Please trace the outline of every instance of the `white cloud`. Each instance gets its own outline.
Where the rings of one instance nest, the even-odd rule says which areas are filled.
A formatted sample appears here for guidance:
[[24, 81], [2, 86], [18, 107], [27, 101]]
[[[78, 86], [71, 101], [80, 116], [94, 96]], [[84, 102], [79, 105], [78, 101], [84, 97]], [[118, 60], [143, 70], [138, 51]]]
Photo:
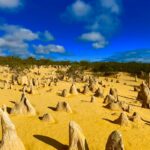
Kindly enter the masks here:
[[29, 48], [28, 42], [31, 41], [38, 39], [38, 34], [34, 33], [30, 30], [22, 27], [13, 25], [9, 25], [5, 24], [6, 25], [1, 25], [0, 27], [0, 31], [4, 32], [3, 33], [3, 34], [0, 38], [0, 52], [5, 52], [15, 55], [13, 54], [18, 55], [27, 55], [31, 52], [28, 51], [28, 46]]
[[43, 32], [39, 32], [39, 36], [41, 40], [46, 41], [51, 41], [55, 40], [54, 36], [48, 31], [47, 30]]
[[110, 9], [111, 12], [119, 14], [117, 13], [120, 13], [120, 7], [118, 3], [117, 4], [117, 0], [100, 0], [102, 5], [102, 7], [109, 9]]
[[21, 1], [19, 0], [0, 0], [0, 7], [3, 8], [14, 8], [18, 7], [21, 3]]
[[92, 44], [93, 48], [98, 49], [103, 48], [109, 43], [105, 41], [105, 40], [103, 41], [99, 41]]
[[148, 49], [136, 49], [138, 50], [134, 50], [126, 51], [118, 52], [115, 54], [107, 58], [105, 58], [105, 61], [121, 62], [141, 62], [150, 63], [150, 50]]
[[77, 20], [83, 19], [82, 20], [90, 15], [91, 11], [92, 11], [92, 7], [87, 3], [82, 0], [76, 0], [73, 4], [67, 7], [66, 14], [64, 15], [67, 15], [68, 17], [68, 15], [72, 17]]
[[92, 44], [93, 48], [97, 49], [102, 48], [104, 48], [108, 43], [105, 38], [101, 33], [97, 32], [88, 32], [90, 33], [85, 33], [80, 36], [80, 39], [84, 41], [92, 42]]
[[54, 37], [50, 32], [46, 31], [45, 30], [44, 35], [46, 40], [49, 41], [54, 40]]
[[[120, 23], [119, 18], [120, 15], [122, 11], [121, 12], [122, 6], [122, 0], [98, 0], [88, 1], [88, 2], [85, 0], [76, 0], [75, 2], [67, 7], [67, 9], [64, 14], [66, 15], [68, 19], [65, 20], [70, 21], [71, 20], [75, 21], [80, 22], [82, 26], [86, 31], [83, 32], [85, 32], [92, 33], [97, 32], [97, 34], [85, 34], [81, 35], [81, 39], [91, 42], [92, 40], [92, 46], [95, 48], [101, 48], [105, 47], [108, 43], [106, 39], [109, 37], [111, 37], [117, 29]], [[94, 42], [91, 38], [101, 38], [101, 40], [98, 40]], [[102, 37], [98, 37], [101, 35], [103, 35]]]
[[30, 48], [34, 48], [36, 54], [49, 54], [50, 52], [61, 53], [65, 52], [65, 48], [63, 46], [59, 45], [50, 44], [45, 46], [40, 44], [41, 45], [33, 45], [33, 43], [36, 39], [37, 40], [40, 42], [44, 39], [48, 41], [54, 40], [54, 38], [51, 33], [47, 31], [43, 32], [39, 32], [35, 33], [29, 29], [21, 27], [16, 25], [12, 25], [4, 24], [5, 25], [0, 25], [0, 30], [2, 34], [2, 36], [0, 36], [0, 53], [8, 55], [17, 55], [22, 57], [26, 56], [35, 56], [34, 54], [30, 52]]
[[37, 45], [39, 46], [35, 45], [33, 46], [35, 50], [36, 53], [39, 54], [48, 54], [52, 52], [60, 53], [64, 53], [65, 52], [65, 48], [63, 46], [59, 45], [50, 44], [48, 45], [44, 46], [46, 45]]
[[82, 40], [95, 42], [94, 41], [104, 40], [104, 38], [100, 33], [96, 32], [89, 32], [91, 33], [86, 33], [82, 34], [80, 38]]
[[[47, 30], [44, 32], [36, 32], [36, 33], [31, 30], [20, 26], [4, 24], [5, 25], [0, 25], [0, 30], [1, 34], [0, 39], [0, 56], [1, 54], [10, 55], [16, 55], [22, 57], [28, 57], [32, 56], [33, 57], [38, 56], [35, 54], [49, 54], [50, 52], [61, 53], [65, 52], [65, 48], [63, 46], [59, 45], [52, 44], [46, 45], [47, 46], [41, 44], [37, 45], [34, 45], [34, 41], [37, 40], [39, 41], [37, 42], [42, 42], [44, 38], [44, 40], [49, 41], [54, 40], [54, 38], [52, 34], [48, 31]], [[35, 50], [35, 52], [31, 53], [31, 48]]]
[[22, 40], [30, 41], [34, 40], [38, 38], [38, 34], [37, 33], [33, 33], [31, 30], [24, 28], [23, 28], [19, 26], [13, 25], [9, 25], [5, 24], [5, 25], [0, 26], [0, 30], [4, 31], [5, 33], [4, 38], [11, 41], [11, 40], [15, 39], [16, 40], [24, 41]]

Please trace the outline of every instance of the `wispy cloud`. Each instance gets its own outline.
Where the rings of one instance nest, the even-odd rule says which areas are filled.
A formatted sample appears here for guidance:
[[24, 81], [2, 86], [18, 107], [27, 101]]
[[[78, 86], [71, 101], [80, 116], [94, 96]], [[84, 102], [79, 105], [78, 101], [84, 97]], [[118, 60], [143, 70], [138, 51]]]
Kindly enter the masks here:
[[[64, 16], [68, 16], [68, 21], [70, 17], [72, 19], [75, 21], [84, 23], [85, 34], [86, 33], [95, 32], [99, 33], [101, 35], [108, 41], [109, 37], [116, 31], [119, 25], [119, 17], [121, 13], [122, 5], [122, 0], [95, 0], [87, 2], [88, 1], [82, 0], [76, 0], [74, 3], [67, 7], [67, 8], [64, 14], [66, 15]], [[97, 43], [92, 43], [92, 46], [96, 48], [102, 48], [106, 46], [107, 45], [103, 40], [103, 44]], [[81, 38], [83, 33], [82, 34], [81, 32]]]
[[29, 46], [28, 47], [28, 42], [38, 39], [38, 34], [34, 33], [30, 30], [19, 26], [4, 24], [6, 25], [1, 25], [0, 27], [0, 31], [4, 33], [3, 34], [0, 38], [0, 52], [5, 52], [16, 55], [25, 55], [29, 54], [28, 48]]
[[0, 26], [0, 30], [5, 32], [4, 38], [8, 40], [12, 41], [13, 39], [21, 41], [23, 40], [28, 41], [34, 40], [38, 38], [38, 34], [33, 32], [29, 29], [21, 27], [16, 25], [11, 25], [5, 24]]
[[[35, 55], [35, 54], [37, 55], [53, 53], [61, 53], [65, 52], [65, 48], [63, 46], [59, 45], [52, 44], [46, 45], [45, 44], [43, 40], [50, 41], [54, 40], [54, 38], [52, 35], [49, 31], [41, 32], [34, 32], [31, 30], [20, 26], [14, 25], [2, 24], [4, 25], [0, 25], [0, 30], [1, 34], [0, 39], [0, 54], [13, 55], [21, 56], [22, 57], [26, 55], [26, 57]], [[36, 45], [33, 43], [36, 41], [41, 44]], [[31, 52], [31, 49], [34, 49], [34, 52]]]
[[111, 11], [113, 13], [119, 14], [121, 10], [120, 11], [120, 6], [118, 4], [119, 1], [117, 0], [100, 0], [101, 4], [104, 8], [109, 9], [109, 11]]
[[40, 35], [41, 40], [46, 41], [51, 41], [55, 40], [54, 36], [48, 31], [47, 30], [43, 32], [39, 32], [39, 37]]
[[90, 33], [85, 33], [80, 36], [80, 39], [84, 41], [91, 42], [93, 42], [92, 46], [94, 46], [92, 47], [96, 49], [105, 47], [106, 44], [107, 46], [107, 42], [104, 36], [102, 35], [100, 34], [102, 33], [96, 32], [88, 32]]
[[0, 8], [9, 8], [10, 9], [15, 8], [21, 5], [21, 3], [22, 5], [21, 0], [0, 0]]
[[84, 21], [82, 20], [87, 19], [90, 14], [92, 10], [92, 9], [91, 5], [90, 5], [82, 0], [77, 0], [69, 6], [67, 7], [66, 11], [63, 15], [64, 18], [65, 16], [65, 19], [69, 19], [70, 20], [71, 18], [71, 21], [75, 20], [79, 20], [77, 21], [81, 20]]
[[36, 53], [39, 54], [48, 54], [52, 52], [57, 53], [64, 53], [65, 52], [65, 48], [63, 46], [59, 45], [50, 44], [48, 45], [44, 46], [46, 45], [34, 45], [33, 48], [34, 48]]
[[105, 59], [105, 61], [121, 62], [141, 62], [150, 63], [150, 49], [139, 49], [137, 50], [132, 50], [123, 52], [117, 53], [114, 55]]

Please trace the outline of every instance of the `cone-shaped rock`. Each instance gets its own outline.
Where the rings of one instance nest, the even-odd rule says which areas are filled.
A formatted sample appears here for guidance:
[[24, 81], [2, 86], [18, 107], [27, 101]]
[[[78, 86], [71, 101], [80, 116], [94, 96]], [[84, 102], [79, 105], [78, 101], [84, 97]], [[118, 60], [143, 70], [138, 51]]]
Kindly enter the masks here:
[[69, 93], [68, 93], [67, 89], [64, 89], [62, 92], [62, 96], [65, 97], [67, 97]]
[[120, 102], [113, 102], [109, 103], [107, 106], [106, 104], [106, 108], [110, 109], [114, 111], [121, 111], [122, 109], [119, 103]]
[[14, 125], [11, 121], [6, 111], [7, 110], [4, 110], [0, 109], [1, 122], [2, 130], [2, 140], [0, 144], [0, 150], [25, 150], [25, 148], [21, 140], [18, 136]]
[[34, 88], [33, 85], [30, 85], [30, 88], [29, 93], [31, 94], [35, 94], [36, 93]]
[[94, 96], [92, 96], [91, 99], [91, 103], [95, 102], [96, 100]]
[[85, 137], [83, 133], [81, 128], [80, 127], [76, 122], [72, 121], [69, 123], [69, 150], [89, 150], [87, 142]]
[[141, 123], [142, 121], [141, 117], [140, 116], [137, 112], [134, 112], [131, 118], [132, 121], [136, 123]]
[[82, 93], [84, 94], [88, 94], [89, 92], [89, 87], [86, 85], [85, 85]]
[[115, 99], [118, 100], [118, 94], [117, 89], [113, 88], [110, 88], [110, 93], [109, 91], [110, 95], [114, 96]]
[[95, 93], [97, 86], [93, 81], [89, 86], [89, 89], [93, 92]]
[[21, 79], [21, 84], [24, 85], [28, 85], [28, 77], [26, 76], [22, 76]]
[[109, 95], [106, 96], [103, 103], [108, 104], [113, 102], [117, 102], [117, 101], [114, 96], [109, 94]]
[[55, 121], [53, 117], [51, 116], [53, 115], [48, 114], [44, 114], [41, 118], [42, 121], [47, 122], [54, 123]]
[[107, 141], [107, 142], [105, 150], [124, 150], [124, 146], [121, 133], [118, 131], [113, 131], [110, 135]]
[[71, 88], [70, 89], [70, 94], [76, 95], [77, 93], [78, 95], [77, 89], [75, 85], [76, 84], [72, 84]]
[[15, 103], [15, 106], [12, 108], [10, 113], [13, 114], [20, 114], [27, 115], [25, 114], [30, 115], [36, 115], [36, 112], [34, 108], [30, 103], [28, 99], [26, 98], [25, 93], [22, 93], [21, 99], [19, 103]]
[[103, 94], [101, 89], [99, 87], [96, 91], [94, 96], [103, 98]]
[[114, 121], [116, 123], [122, 126], [128, 126], [130, 123], [128, 117], [127, 117], [126, 113], [122, 112], [119, 117], [119, 118]]
[[68, 103], [64, 101], [62, 102], [58, 102], [57, 106], [56, 107], [56, 111], [65, 111], [71, 113], [72, 113], [72, 110], [69, 104], [70, 103]]

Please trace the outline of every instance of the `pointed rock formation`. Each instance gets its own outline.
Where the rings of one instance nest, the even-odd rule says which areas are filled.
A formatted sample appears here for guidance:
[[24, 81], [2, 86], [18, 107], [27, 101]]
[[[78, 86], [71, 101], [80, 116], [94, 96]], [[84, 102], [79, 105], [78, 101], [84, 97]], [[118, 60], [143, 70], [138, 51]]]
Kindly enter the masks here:
[[90, 82], [89, 88], [91, 91], [91, 92], [95, 93], [95, 92], [97, 88], [97, 87], [96, 83], [92, 82], [91, 84]]
[[91, 103], [95, 102], [96, 100], [94, 96], [92, 96], [91, 99]]
[[120, 81], [118, 80], [116, 80], [116, 83], [120, 83]]
[[147, 80], [148, 84], [149, 90], [150, 88], [150, 72], [148, 75], [148, 82]]
[[110, 109], [114, 111], [122, 111], [122, 109], [119, 102], [113, 102], [109, 103], [107, 106], [106, 104], [106, 108]]
[[29, 81], [28, 83], [28, 77], [26, 76], [22, 76], [21, 79], [21, 85], [28, 85]]
[[136, 74], [135, 77], [135, 82], [138, 82], [138, 78]]
[[119, 118], [114, 121], [116, 123], [122, 126], [129, 126], [130, 123], [128, 118], [126, 114], [127, 113], [122, 112], [119, 117]]
[[0, 150], [25, 150], [25, 148], [21, 140], [18, 136], [14, 125], [11, 121], [6, 111], [6, 108], [3, 109], [5, 110], [0, 109], [1, 122], [2, 128], [2, 140], [0, 144]]
[[35, 94], [36, 93], [33, 85], [30, 85], [29, 89], [30, 87], [29, 92], [31, 94]]
[[103, 96], [104, 98], [103, 93], [101, 89], [99, 87], [96, 91], [94, 96], [103, 98]]
[[74, 83], [73, 83], [70, 89], [70, 94], [77, 95], [78, 94], [77, 89]]
[[124, 150], [124, 146], [121, 133], [118, 131], [113, 131], [110, 135], [107, 141], [107, 143], [105, 149], [106, 150]]
[[134, 91], [140, 92], [139, 91], [141, 90], [136, 86], [134, 86]]
[[142, 120], [140, 116], [137, 112], [134, 112], [132, 116], [131, 115], [131, 120], [134, 122], [140, 124], [138, 123], [142, 123]]
[[89, 92], [90, 91], [88, 86], [86, 85], [85, 85], [82, 93], [84, 94], [88, 94]]
[[56, 111], [66, 111], [64, 112], [72, 113], [72, 110], [69, 104], [70, 103], [68, 103], [64, 101], [62, 102], [58, 102], [58, 103], [56, 107]]
[[17, 114], [30, 115], [34, 115], [32, 116], [36, 115], [36, 112], [34, 108], [30, 103], [28, 99], [26, 98], [25, 93], [22, 93], [21, 99], [19, 103], [15, 103], [15, 106], [12, 108], [10, 113], [13, 114]]
[[117, 101], [114, 97], [114, 96], [109, 94], [109, 95], [106, 96], [103, 103], [106, 104], [112, 103], [113, 102], [117, 102]]
[[150, 110], [150, 90], [144, 81], [140, 86], [140, 91], [139, 91], [137, 99], [140, 99], [142, 102], [142, 107], [145, 108], [149, 108]]
[[87, 142], [85, 137], [83, 133], [81, 128], [80, 127], [76, 122], [72, 121], [69, 123], [69, 150], [89, 150]]
[[45, 122], [47, 122], [54, 123], [55, 121], [53, 117], [51, 116], [53, 115], [48, 114], [44, 114], [40, 119]]
[[25, 84], [22, 89], [22, 91], [24, 94], [27, 90], [27, 88]]
[[123, 111], [127, 111], [128, 113], [129, 107], [129, 106], [126, 102], [122, 101], [119, 102], [119, 103]]
[[67, 89], [64, 89], [62, 92], [62, 97], [67, 97], [69, 93], [68, 93]]
[[109, 94], [112, 95], [118, 102], [118, 94], [117, 89], [113, 88], [110, 88], [110, 90]]

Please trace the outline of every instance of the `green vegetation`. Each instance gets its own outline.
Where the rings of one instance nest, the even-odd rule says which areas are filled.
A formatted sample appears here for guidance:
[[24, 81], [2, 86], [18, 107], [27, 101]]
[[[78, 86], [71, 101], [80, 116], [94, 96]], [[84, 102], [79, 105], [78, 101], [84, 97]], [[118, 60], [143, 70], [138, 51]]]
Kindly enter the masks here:
[[92, 62], [82, 61], [78, 62], [62, 61], [56, 61], [45, 59], [40, 59], [38, 60], [34, 58], [30, 57], [26, 59], [22, 59], [17, 57], [2, 57], [1, 55], [0, 60], [0, 65], [7, 65], [12, 69], [19, 71], [24, 71], [22, 70], [27, 69], [35, 65], [39, 66], [46, 65], [44, 66], [53, 65], [70, 65], [71, 67], [68, 72], [74, 72], [78, 70], [78, 72], [82, 72], [84, 70], [89, 70], [95, 72], [93, 73], [103, 72], [107, 74], [111, 73], [120, 72], [128, 72], [134, 74], [141, 74], [141, 71], [146, 73], [150, 72], [150, 64], [146, 63], [141, 63], [131, 62], [127, 63], [109, 62]]

